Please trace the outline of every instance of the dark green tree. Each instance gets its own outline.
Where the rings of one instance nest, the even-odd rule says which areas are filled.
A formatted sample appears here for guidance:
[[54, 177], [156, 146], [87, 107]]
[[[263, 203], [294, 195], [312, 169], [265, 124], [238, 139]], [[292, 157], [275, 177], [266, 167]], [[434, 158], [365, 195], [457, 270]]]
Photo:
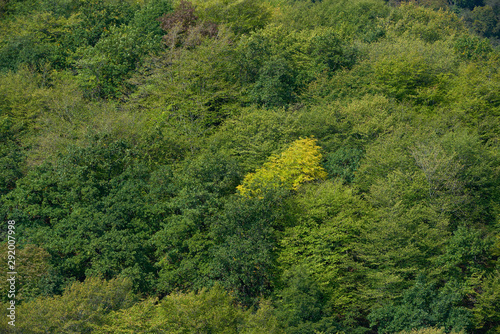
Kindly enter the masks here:
[[388, 305], [374, 310], [368, 317], [371, 322], [371, 326], [376, 328], [379, 333], [392, 333], [399, 332], [404, 330], [408, 331], [412, 329], [421, 329], [429, 327], [442, 327], [446, 328], [446, 332], [467, 330], [471, 329], [472, 324], [471, 319], [471, 311], [459, 305], [463, 296], [458, 292], [456, 284], [451, 283], [438, 290], [436, 285], [430, 283], [426, 283], [425, 277], [421, 275], [418, 278], [414, 286], [406, 291], [403, 295], [401, 302]]
[[287, 272], [283, 275], [284, 287], [277, 292], [278, 297], [276, 313], [278, 318], [285, 326], [286, 333], [300, 334], [313, 333], [337, 333], [341, 326], [330, 316], [324, 311], [328, 296], [323, 293], [318, 285], [308, 273], [306, 268], [302, 267], [296, 267]]
[[153, 249], [149, 239], [158, 228], [158, 223], [147, 214], [146, 195], [149, 170], [137, 161], [137, 153], [133, 151], [126, 142], [97, 140], [90, 143], [89, 147], [72, 149], [53, 164], [47, 163], [29, 172], [26, 177], [18, 182], [18, 187], [6, 197], [6, 205], [13, 219], [23, 221], [18, 236], [20, 242], [31, 242], [41, 246], [51, 254], [51, 264], [58, 273], [67, 279], [71, 278], [81, 280], [90, 275], [101, 275], [106, 278], [113, 278], [121, 274], [131, 278], [136, 289], [146, 290], [151, 288], [151, 280], [153, 276]]
[[162, 293], [170, 293], [175, 290], [201, 289], [203, 287], [210, 287], [214, 281], [211, 276], [210, 262], [211, 254], [214, 242], [211, 230], [226, 201], [225, 197], [236, 191], [236, 185], [241, 181], [238, 168], [231, 159], [219, 154], [207, 153], [185, 163], [177, 170], [173, 170], [169, 167], [161, 168], [152, 175], [149, 200], [151, 201], [153, 211], [160, 221], [160, 228], [155, 234], [152, 241], [156, 248], [156, 254], [158, 261], [156, 265], [159, 269], [158, 290]]
[[262, 198], [247, 198], [239, 196], [232, 197], [214, 224], [212, 231], [215, 244], [210, 253], [212, 258], [209, 262], [211, 278], [215, 281], [219, 281], [226, 289], [234, 292], [238, 299], [246, 305], [255, 304], [259, 296], [268, 296], [274, 287], [278, 276], [276, 265], [277, 230], [281, 229], [286, 220], [282, 206], [282, 191], [276, 190], [271, 193], [264, 194]]
[[277, 58], [265, 62], [259, 70], [258, 72], [256, 81], [250, 93], [253, 100], [258, 104], [268, 108], [275, 107], [283, 107], [293, 102], [296, 98], [294, 94], [295, 86], [295, 82], [294, 78], [296, 75], [288, 63], [285, 58]]

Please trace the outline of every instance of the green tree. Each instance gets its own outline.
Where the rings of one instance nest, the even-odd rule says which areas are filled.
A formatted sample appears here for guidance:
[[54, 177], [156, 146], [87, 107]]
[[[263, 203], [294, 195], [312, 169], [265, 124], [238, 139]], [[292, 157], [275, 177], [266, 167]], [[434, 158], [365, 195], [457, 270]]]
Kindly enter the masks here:
[[295, 30], [284, 24], [282, 25], [270, 24], [263, 29], [251, 35], [242, 37], [236, 46], [234, 62], [236, 66], [234, 70], [236, 78], [246, 91], [251, 102], [270, 108], [275, 107], [286, 107], [298, 100], [305, 87], [321, 73], [328, 75], [344, 67], [349, 68], [354, 64], [357, 58], [357, 49], [343, 41], [338, 33], [330, 28], [320, 28], [304, 30]]
[[492, 246], [491, 239], [486, 237], [478, 230], [464, 226], [459, 226], [452, 236], [447, 240], [444, 252], [441, 256], [436, 259], [436, 263], [440, 278], [454, 279], [460, 282], [467, 282], [470, 286], [474, 283], [473, 279], [481, 276], [485, 274], [490, 260], [490, 256], [489, 251]]
[[358, 168], [363, 151], [353, 148], [341, 148], [336, 151], [327, 155], [326, 158], [327, 161], [324, 165], [329, 175], [333, 177], [339, 177], [345, 180], [345, 182], [349, 183], [353, 182], [357, 168]]
[[[303, 267], [309, 278], [318, 289], [316, 293], [321, 294], [321, 318], [332, 318], [346, 326], [361, 328], [365, 325], [357, 321], [367, 312], [369, 301], [361, 292], [367, 284], [363, 267], [359, 262], [359, 255], [355, 249], [366, 223], [367, 218], [370, 214], [367, 205], [356, 195], [354, 190], [344, 185], [339, 181], [335, 182], [330, 180], [318, 185], [311, 185], [303, 188], [296, 197], [291, 199], [290, 205], [294, 210], [291, 224], [285, 230], [279, 242], [280, 248], [278, 260], [280, 267], [285, 272], [294, 272], [295, 268]], [[288, 279], [283, 277], [285, 287]], [[315, 322], [320, 320], [316, 318]]]
[[[447, 333], [444, 328], [427, 327], [429, 328], [418, 329], [414, 329], [410, 331], [403, 331], [399, 333], [401, 334], [443, 334]], [[455, 334], [462, 333], [464, 332], [457, 332], [453, 331], [449, 333]]]
[[471, 327], [471, 311], [459, 305], [463, 296], [456, 292], [452, 283], [438, 290], [436, 286], [425, 282], [425, 278], [420, 275], [414, 286], [405, 292], [400, 303], [388, 305], [384, 307], [374, 310], [368, 317], [371, 322], [371, 326], [376, 328], [380, 333], [392, 333], [405, 330], [409, 331], [412, 329], [421, 329], [429, 327], [445, 328], [446, 332], [457, 332], [469, 330]]
[[482, 36], [487, 37], [492, 37], [496, 38], [500, 37], [500, 13], [497, 8], [496, 12], [491, 6], [488, 5], [480, 7], [480, 6], [475, 7], [465, 18], [469, 23], [472, 27], [475, 32]]
[[[44, 297], [49, 296], [56, 292], [55, 286], [60, 278], [55, 276], [49, 263], [50, 257], [49, 253], [44, 249], [31, 244], [27, 244], [22, 248], [17, 248], [15, 253], [16, 271], [16, 303], [24, 303], [39, 297]], [[8, 291], [8, 281], [4, 280], [0, 285], [3, 290]], [[2, 259], [2, 264], [7, 268], [7, 252]], [[7, 242], [2, 243], [3, 249], [7, 249]], [[8, 301], [5, 295], [4, 301]]]
[[464, 35], [456, 39], [455, 46], [455, 50], [458, 55], [463, 59], [478, 60], [486, 60], [493, 51], [493, 49], [490, 41], [486, 39], [482, 39], [476, 36]]
[[[435, 129], [421, 132], [405, 126], [388, 136], [382, 137], [367, 150], [365, 163], [361, 166], [358, 175], [359, 184], [366, 192], [372, 187], [371, 192], [385, 187], [392, 182], [382, 181], [388, 174], [393, 176], [395, 182], [410, 182], [414, 184], [414, 190], [409, 189], [401, 190], [414, 198], [412, 203], [409, 196], [399, 199], [411, 206], [416, 203], [416, 197], [424, 201], [424, 205], [446, 214], [456, 228], [460, 221], [477, 222], [491, 222], [493, 218], [492, 214], [486, 214], [492, 209], [491, 204], [496, 192], [495, 178], [490, 178], [496, 171], [495, 166], [497, 162], [496, 154], [491, 151], [489, 147], [482, 144], [477, 135], [467, 133], [463, 131], [450, 132], [440, 137], [435, 134]], [[394, 199], [388, 202], [380, 192], [375, 197], [377, 203], [396, 203], [395, 198], [403, 194], [395, 195]], [[393, 194], [388, 196], [393, 199]], [[375, 182], [380, 185], [374, 186]], [[479, 210], [482, 214], [478, 215]]]
[[82, 0], [79, 4], [78, 11], [81, 21], [76, 31], [72, 36], [73, 40], [80, 41], [80, 46], [95, 46], [98, 42], [103, 34], [105, 34], [110, 28], [114, 26], [118, 27], [124, 24], [128, 24], [134, 18], [134, 13], [137, 8], [128, 1], [119, 1], [119, 2], [107, 0]]
[[467, 8], [472, 10], [475, 7], [480, 6], [483, 4], [483, 0], [453, 0], [452, 3], [457, 6], [463, 8]]
[[380, 20], [386, 18], [391, 12], [391, 8], [382, 1], [374, 0], [349, 1], [324, 0], [320, 1], [316, 1], [312, 4], [306, 1], [296, 1], [290, 6], [282, 6], [283, 14], [276, 17], [276, 21], [289, 26], [297, 30], [305, 30], [318, 27], [329, 27], [340, 33], [342, 38], [365, 40], [369, 42], [374, 41], [381, 37], [385, 34], [384, 28], [380, 25]]
[[101, 37], [94, 47], [89, 47], [83, 50], [81, 57], [76, 64], [79, 69], [79, 79], [84, 90], [89, 97], [112, 97], [119, 96], [125, 92], [127, 87], [124, 82], [135, 68], [143, 56], [157, 49], [155, 42], [159, 44], [159, 41], [154, 39], [151, 33], [143, 32], [131, 26], [123, 26], [119, 27], [111, 27], [108, 33]]
[[152, 34], [153, 36], [160, 37], [163, 35], [163, 31], [160, 26], [159, 18], [173, 10], [171, 0], [150, 0], [143, 5], [140, 10], [135, 13], [133, 18], [130, 23], [130, 26], [134, 27], [142, 33], [147, 34]]
[[79, 50], [79, 59], [75, 62], [79, 70], [79, 77], [83, 88], [87, 91], [87, 95], [94, 97], [118, 97], [132, 88], [125, 80], [132, 76], [132, 72], [138, 67], [143, 59], [151, 54], [157, 54], [162, 50], [161, 33], [159, 18], [172, 10], [170, 1], [164, 0], [155, 0], [147, 3], [134, 14], [133, 18], [129, 20], [127, 25], [113, 25], [108, 28], [104, 28], [104, 32], [95, 43], [91, 43], [89, 47]]
[[401, 39], [396, 43], [380, 43], [380, 49], [373, 49], [373, 68], [377, 83], [384, 93], [399, 100], [411, 100], [419, 103], [431, 105], [441, 102], [445, 95], [449, 74], [453, 72], [455, 65], [455, 56], [453, 50], [445, 44], [438, 42], [430, 45], [418, 40]]
[[74, 48], [68, 36], [74, 33], [81, 22], [80, 18], [75, 14], [68, 17], [59, 17], [49, 12], [36, 12], [27, 16], [17, 16], [12, 20], [2, 22], [0, 26], [0, 34], [5, 36], [0, 43], [0, 71], [5, 72], [10, 70], [15, 71], [24, 66], [43, 73], [48, 65], [54, 68], [66, 68], [71, 62], [70, 57]]
[[499, 291], [500, 284], [499, 273], [498, 270], [488, 275], [484, 279], [480, 287], [480, 293], [478, 296], [477, 302], [473, 310], [475, 327], [478, 331], [490, 333], [494, 333], [500, 330], [499, 322], [500, 318], [498, 311], [500, 304], [500, 298]]
[[296, 75], [288, 63], [285, 58], [277, 58], [265, 62], [259, 70], [257, 79], [250, 93], [251, 96], [254, 102], [268, 108], [285, 106], [294, 101], [295, 97], [293, 93], [296, 88], [295, 85], [294, 79]]
[[232, 35], [228, 30], [223, 28], [215, 35], [206, 35], [202, 26], [188, 25], [186, 32], [182, 34], [174, 28], [165, 38], [168, 49], [158, 57], [152, 57], [147, 60], [130, 82], [138, 87], [137, 92], [132, 95], [132, 107], [147, 108], [148, 113], [164, 126], [163, 130], [176, 132], [175, 136], [185, 139], [189, 148], [192, 152], [199, 149], [198, 139], [209, 132], [211, 128], [220, 125], [227, 117], [233, 113], [239, 102], [240, 90], [230, 79], [230, 72], [233, 46], [231, 41]]
[[187, 162], [178, 169], [173, 171], [168, 167], [160, 169], [151, 176], [150, 197], [153, 212], [158, 216], [161, 226], [153, 236], [152, 241], [156, 248], [157, 267], [159, 268], [158, 290], [163, 293], [170, 293], [178, 289], [185, 291], [189, 289], [198, 289], [211, 286], [213, 281], [210, 275], [210, 262], [211, 250], [215, 245], [210, 231], [214, 222], [224, 206], [228, 195], [234, 192], [240, 178], [238, 169], [234, 162], [223, 155], [209, 152]]
[[286, 213], [282, 201], [283, 193], [279, 190], [262, 194], [261, 198], [249, 198], [238, 196], [232, 197], [220, 214], [220, 218], [215, 222], [211, 232], [215, 244], [210, 251], [209, 263], [211, 280], [219, 282], [226, 289], [234, 292], [235, 296], [245, 305], [254, 305], [260, 296], [269, 296], [275, 285], [278, 274], [276, 264], [277, 230], [283, 229], [281, 225], [286, 223]]
[[386, 28], [388, 36], [405, 36], [411, 38], [416, 38], [424, 41], [428, 43], [432, 43], [445, 40], [450, 37], [466, 33], [466, 29], [464, 23], [457, 15], [450, 11], [443, 10], [435, 11], [429, 8], [419, 6], [412, 2], [402, 3], [397, 10], [393, 11], [389, 17], [388, 24]]
[[217, 0], [212, 0], [210, 1], [194, 1], [197, 11], [202, 19], [219, 24], [225, 24], [231, 28], [236, 35], [247, 34], [253, 31], [263, 28], [269, 21], [271, 17], [271, 9], [268, 5], [261, 1], [239, 0], [241, 1]]
[[7, 115], [2, 115], [0, 119], [0, 196], [4, 195], [14, 189], [16, 182], [23, 174], [25, 159], [25, 153], [16, 141], [16, 134], [13, 128], [13, 120]]
[[338, 323], [332, 317], [328, 317], [324, 311], [327, 298], [318, 285], [308, 274], [306, 269], [302, 267], [292, 269], [282, 277], [286, 282], [284, 287], [278, 292], [277, 310], [276, 310], [278, 318], [284, 323], [286, 332], [295, 334], [304, 333], [313, 333], [317, 332], [326, 333], [337, 333], [340, 327]]
[[132, 283], [126, 279], [114, 279], [107, 282], [97, 278], [89, 278], [83, 282], [76, 282], [69, 286], [61, 296], [39, 298], [25, 303], [20, 306], [18, 311], [19, 317], [16, 322], [14, 333], [42, 333], [47, 332], [68, 333], [92, 333], [94, 329], [103, 324], [105, 317], [109, 312], [129, 307], [136, 301], [136, 297], [131, 293]]
[[208, 290], [204, 289], [197, 294], [193, 293], [184, 294], [176, 293], [172, 294], [163, 300], [161, 306], [163, 316], [167, 319], [164, 326], [172, 333], [194, 332], [205, 333], [217, 332], [224, 333], [237, 333], [238, 324], [240, 321], [241, 311], [232, 305], [232, 298], [223, 290], [217, 287]]
[[256, 107], [249, 107], [241, 110], [239, 115], [235, 115], [227, 119], [211, 137], [212, 142], [211, 146], [229, 154], [241, 165], [245, 172], [249, 172], [257, 169], [263, 165], [270, 155], [276, 154], [284, 149], [288, 143], [296, 139], [296, 134], [299, 130], [299, 119], [297, 114], [289, 113], [285, 113], [279, 110], [260, 109]]
[[177, 292], [169, 295], [162, 299], [156, 306], [156, 300], [148, 300], [136, 304], [130, 308], [117, 311], [108, 314], [106, 324], [93, 333], [132, 333], [140, 331], [142, 333], [156, 333], [160, 332], [177, 333], [243, 333], [247, 334], [268, 333], [273, 334], [282, 333], [277, 320], [273, 313], [273, 309], [268, 301], [262, 300], [257, 310], [246, 310], [236, 303], [234, 298], [217, 285], [210, 289], [202, 289], [197, 292], [181, 293]]
[[25, 178], [18, 182], [18, 187], [5, 198], [7, 208], [10, 208], [13, 219], [23, 221], [23, 229], [18, 236], [19, 241], [30, 242], [41, 246], [51, 254], [51, 262], [56, 272], [67, 279], [74, 278], [82, 280], [88, 275], [101, 275], [107, 278], [112, 278], [122, 274], [133, 279], [135, 289], [149, 290], [154, 271], [152, 265], [153, 248], [148, 240], [158, 228], [158, 221], [148, 218], [145, 194], [150, 171], [137, 161], [137, 154], [123, 141], [104, 141], [95, 140], [86, 148], [73, 148], [67, 154], [60, 157], [54, 164], [48, 163], [30, 171]]
[[471, 62], [462, 64], [458, 69], [458, 75], [452, 81], [447, 97], [450, 101], [450, 107], [456, 110], [455, 115], [459, 115], [468, 126], [477, 128], [480, 138], [486, 142], [500, 136], [499, 130], [497, 108], [500, 102], [499, 98], [494, 93], [499, 85], [500, 79], [498, 72], [493, 69], [497, 67], [497, 61], [494, 57], [482, 62]]

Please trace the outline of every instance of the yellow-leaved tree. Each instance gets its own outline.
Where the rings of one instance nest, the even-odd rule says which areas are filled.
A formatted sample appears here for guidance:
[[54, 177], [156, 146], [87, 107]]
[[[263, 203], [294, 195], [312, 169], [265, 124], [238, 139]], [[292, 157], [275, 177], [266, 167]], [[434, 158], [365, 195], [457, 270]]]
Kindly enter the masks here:
[[327, 173], [320, 164], [322, 157], [320, 152], [320, 148], [317, 144], [317, 140], [313, 138], [305, 138], [294, 141], [289, 148], [280, 154], [271, 156], [267, 162], [253, 173], [250, 173], [246, 175], [242, 184], [237, 187], [240, 195], [247, 197], [255, 197], [260, 196], [265, 190], [280, 189], [297, 190], [300, 185], [307, 182], [319, 179], [326, 179]]

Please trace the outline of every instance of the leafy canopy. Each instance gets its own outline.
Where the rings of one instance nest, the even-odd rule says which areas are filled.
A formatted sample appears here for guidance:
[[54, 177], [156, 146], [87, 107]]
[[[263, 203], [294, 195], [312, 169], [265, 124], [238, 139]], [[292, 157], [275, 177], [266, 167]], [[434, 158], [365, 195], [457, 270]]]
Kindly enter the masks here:
[[291, 190], [297, 190], [300, 185], [304, 183], [319, 179], [325, 179], [327, 175], [326, 171], [321, 167], [320, 163], [322, 159], [320, 148], [316, 143], [316, 139], [312, 138], [298, 139], [286, 150], [279, 156], [271, 156], [268, 161], [259, 169], [254, 173], [247, 174], [244, 179], [243, 184], [238, 186], [237, 189], [242, 196], [253, 197], [261, 195], [264, 190], [283, 188]]

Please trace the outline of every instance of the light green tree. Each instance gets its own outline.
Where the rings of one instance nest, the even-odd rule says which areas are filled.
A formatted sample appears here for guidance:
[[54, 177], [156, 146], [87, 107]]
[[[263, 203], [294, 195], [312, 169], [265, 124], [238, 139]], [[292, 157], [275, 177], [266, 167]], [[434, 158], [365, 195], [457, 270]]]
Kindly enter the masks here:
[[283, 152], [278, 156], [271, 156], [267, 162], [259, 169], [254, 173], [247, 174], [242, 184], [237, 187], [238, 191], [242, 196], [251, 197], [258, 196], [268, 189], [284, 188], [290, 190], [297, 190], [300, 185], [311, 181], [324, 179], [327, 175], [326, 172], [320, 164], [322, 157], [319, 146], [317, 146], [315, 138], [306, 138], [297, 140], [291, 144], [289, 148]]

